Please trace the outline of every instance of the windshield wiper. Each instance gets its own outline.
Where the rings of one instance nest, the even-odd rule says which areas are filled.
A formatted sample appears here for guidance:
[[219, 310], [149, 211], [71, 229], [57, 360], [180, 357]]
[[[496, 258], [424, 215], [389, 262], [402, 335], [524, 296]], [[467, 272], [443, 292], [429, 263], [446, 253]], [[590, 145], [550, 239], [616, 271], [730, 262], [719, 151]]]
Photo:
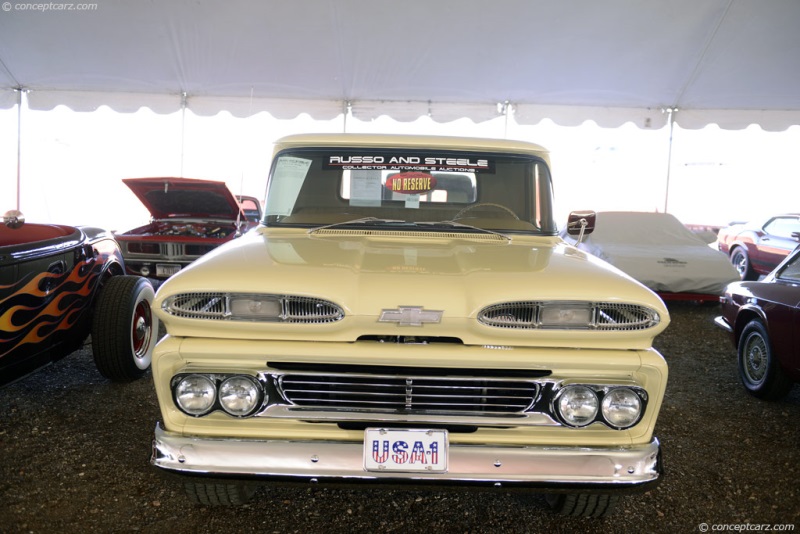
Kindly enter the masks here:
[[508, 235], [492, 230], [449, 220], [447, 221], [435, 221], [417, 222], [418, 225], [435, 226], [441, 226], [453, 228], [460, 228], [479, 231], [477, 232], [492, 234], [502, 237], [507, 240], [511, 239]]
[[333, 223], [321, 226], [307, 230], [309, 234], [325, 229], [341, 226], [345, 226], [355, 224], [362, 224], [366, 225], [379, 224], [407, 224], [407, 221], [394, 219], [385, 219], [374, 217], [365, 217], [361, 218]]

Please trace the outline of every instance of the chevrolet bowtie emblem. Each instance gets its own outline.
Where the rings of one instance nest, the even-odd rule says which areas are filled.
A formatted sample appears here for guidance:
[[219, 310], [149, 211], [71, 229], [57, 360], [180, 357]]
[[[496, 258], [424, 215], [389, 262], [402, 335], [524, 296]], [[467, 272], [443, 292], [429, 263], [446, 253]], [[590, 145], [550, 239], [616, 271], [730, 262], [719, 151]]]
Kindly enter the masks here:
[[396, 322], [400, 326], [421, 326], [425, 323], [440, 323], [444, 311], [437, 311], [425, 310], [421, 307], [409, 306], [401, 306], [397, 309], [386, 309], [382, 310], [378, 322]]

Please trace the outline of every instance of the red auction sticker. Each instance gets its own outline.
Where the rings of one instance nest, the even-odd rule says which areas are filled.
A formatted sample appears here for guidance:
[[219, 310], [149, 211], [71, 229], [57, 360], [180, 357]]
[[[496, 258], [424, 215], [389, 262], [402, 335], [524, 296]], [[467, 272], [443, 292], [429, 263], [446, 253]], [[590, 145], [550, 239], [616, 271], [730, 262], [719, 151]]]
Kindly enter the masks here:
[[411, 171], [413, 172], [407, 172], [399, 173], [389, 177], [384, 186], [391, 191], [396, 193], [407, 194], [423, 194], [428, 192], [436, 187], [436, 179], [428, 173]]

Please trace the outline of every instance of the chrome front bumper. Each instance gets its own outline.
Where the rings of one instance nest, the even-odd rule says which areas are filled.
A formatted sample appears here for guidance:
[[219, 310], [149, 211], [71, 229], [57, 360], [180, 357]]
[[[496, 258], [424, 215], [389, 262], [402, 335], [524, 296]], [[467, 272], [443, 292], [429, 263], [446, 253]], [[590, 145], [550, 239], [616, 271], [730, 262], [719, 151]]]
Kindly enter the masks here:
[[734, 332], [732, 327], [723, 316], [718, 316], [714, 318], [714, 323], [719, 327], [729, 333]]
[[364, 470], [364, 446], [361, 442], [291, 441], [186, 437], [166, 431], [157, 424], [150, 464], [173, 473], [228, 478], [273, 478], [315, 482], [373, 482], [457, 485], [524, 486], [549, 488], [572, 487], [606, 489], [647, 486], [658, 481], [662, 474], [659, 443], [656, 439], [643, 446], [611, 448], [601, 447], [488, 446], [450, 444], [447, 473], [415, 472], [372, 472]]

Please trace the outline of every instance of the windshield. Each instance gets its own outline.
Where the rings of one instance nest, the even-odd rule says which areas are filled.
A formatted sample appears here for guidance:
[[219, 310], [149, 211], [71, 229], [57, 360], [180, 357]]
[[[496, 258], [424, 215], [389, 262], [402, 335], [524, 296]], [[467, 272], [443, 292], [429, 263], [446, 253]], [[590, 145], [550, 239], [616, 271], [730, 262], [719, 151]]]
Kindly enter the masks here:
[[267, 226], [289, 226], [314, 228], [334, 226], [411, 227], [415, 230], [484, 231], [554, 235], [556, 231], [552, 215], [550, 175], [546, 163], [536, 157], [490, 153], [468, 153], [411, 149], [402, 150], [340, 149], [299, 149], [282, 151], [275, 159], [270, 176], [263, 222]]

